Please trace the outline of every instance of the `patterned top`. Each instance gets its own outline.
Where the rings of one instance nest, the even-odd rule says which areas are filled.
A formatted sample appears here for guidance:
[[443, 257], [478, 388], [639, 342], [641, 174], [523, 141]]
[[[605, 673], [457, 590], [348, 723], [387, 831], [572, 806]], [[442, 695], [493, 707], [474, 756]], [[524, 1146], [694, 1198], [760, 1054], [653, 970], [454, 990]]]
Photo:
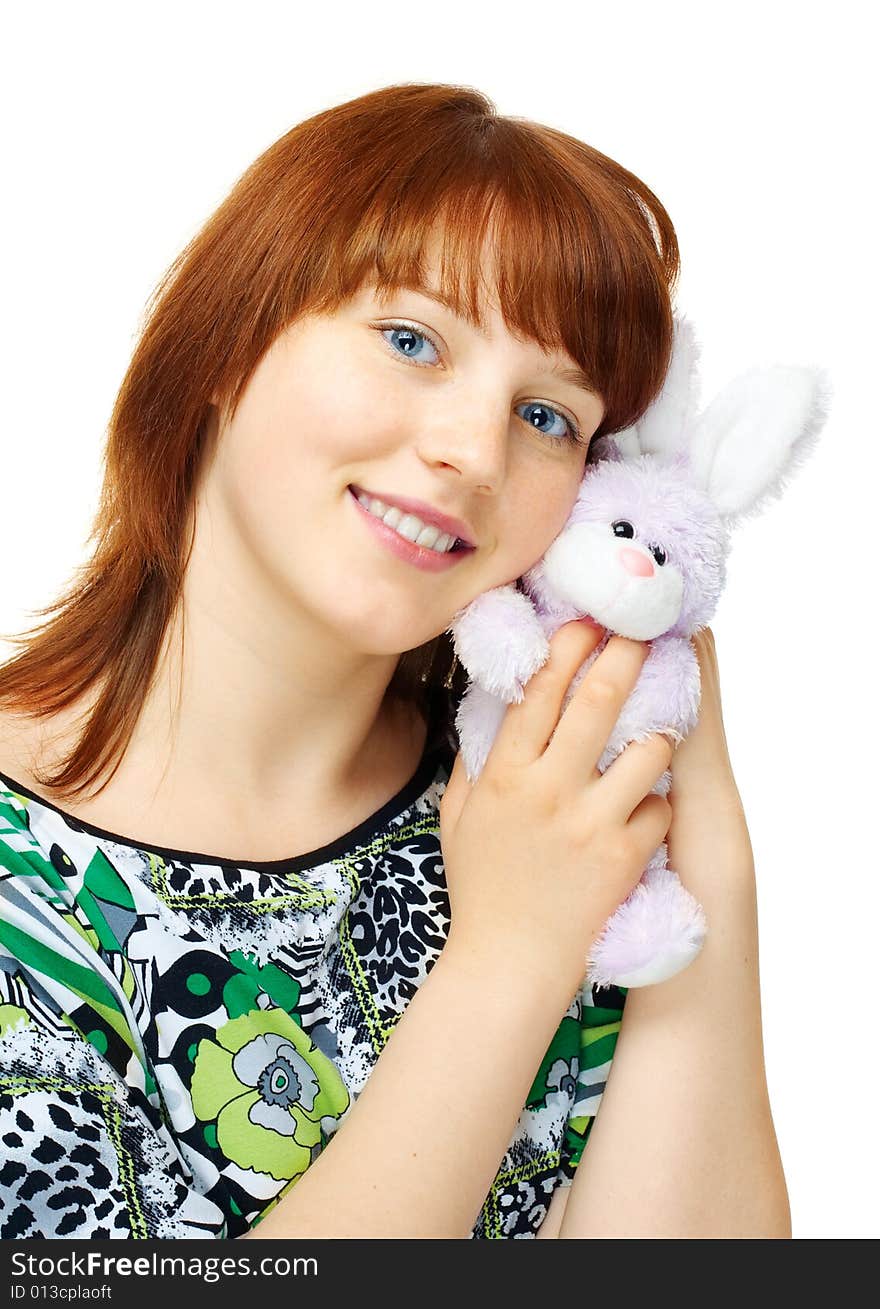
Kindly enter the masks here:
[[[252, 1227], [302, 1175], [347, 1116], [400, 1016], [439, 956], [450, 923], [437, 809], [454, 761], [454, 746], [433, 725], [417, 773], [386, 805], [343, 837], [307, 854], [268, 862], [232, 863], [218, 856], [143, 846], [74, 818], [0, 772], [0, 1238], [232, 1237]], [[570, 1184], [600, 1101], [620, 1025], [625, 990], [591, 991], [586, 982], [566, 1013], [539, 1068], [510, 1143], [472, 1232], [472, 1238], [534, 1238], [557, 1184]]]

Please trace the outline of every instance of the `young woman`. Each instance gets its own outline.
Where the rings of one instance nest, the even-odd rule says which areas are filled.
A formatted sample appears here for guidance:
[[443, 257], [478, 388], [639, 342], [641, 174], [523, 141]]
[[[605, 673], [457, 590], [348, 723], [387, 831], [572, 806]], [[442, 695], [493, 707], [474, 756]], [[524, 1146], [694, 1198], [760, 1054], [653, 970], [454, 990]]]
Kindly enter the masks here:
[[[565, 688], [602, 633], [585, 623], [566, 624], [521, 704], [511, 706], [482, 776], [470, 786], [455, 755], [454, 710], [464, 685], [447, 627], [477, 594], [521, 576], [559, 533], [577, 493], [592, 438], [633, 424], [660, 390], [670, 355], [678, 247], [667, 212], [640, 179], [580, 141], [530, 121], [499, 117], [483, 94], [457, 86], [409, 84], [384, 88], [300, 123], [255, 161], [161, 283], [112, 414], [92, 558], [0, 672], [0, 1069], [0, 1220], [4, 1237], [366, 1236], [370, 1237], [788, 1236], [788, 1205], [763, 1072], [753, 870], [747, 831], [725, 746], [711, 633], [698, 638], [704, 690], [699, 727], [675, 752], [671, 802], [650, 792], [673, 753], [663, 736], [629, 746], [602, 777], [595, 766], [649, 647], [615, 637], [560, 717]], [[644, 991], [592, 990], [583, 983], [588, 947], [668, 832], [671, 861], [706, 908], [714, 929], [700, 958], [678, 978]]]

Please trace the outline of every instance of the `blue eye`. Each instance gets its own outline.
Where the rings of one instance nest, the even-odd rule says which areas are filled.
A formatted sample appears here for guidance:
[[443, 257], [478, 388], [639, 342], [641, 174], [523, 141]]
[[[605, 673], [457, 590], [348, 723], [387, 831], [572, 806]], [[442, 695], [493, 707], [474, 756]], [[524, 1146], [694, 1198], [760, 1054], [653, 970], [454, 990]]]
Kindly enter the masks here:
[[[392, 352], [422, 366], [430, 363], [417, 357], [420, 344], [428, 343], [439, 355], [439, 347], [430, 335], [405, 323], [399, 322], [376, 327]], [[547, 419], [531, 417], [522, 419], [534, 430], [555, 443], [566, 440], [581, 444], [588, 444], [582, 439], [578, 425], [556, 408], [542, 402], [527, 402], [517, 407], [536, 411], [540, 414], [553, 416], [563, 426], [563, 430], [552, 431], [544, 430], [539, 424]]]
[[[564, 425], [565, 430], [556, 432], [542, 431], [533, 418], [524, 419], [542, 435], [546, 435], [555, 441], [568, 439], [577, 442], [581, 441], [579, 430], [564, 414], [552, 407], [541, 402], [527, 402], [519, 407], [536, 411], [540, 414], [551, 415]], [[545, 421], [539, 417], [538, 422]]]
[[394, 353], [402, 354], [409, 359], [413, 359], [418, 363], [423, 362], [416, 358], [419, 342], [426, 342], [439, 352], [435, 342], [426, 334], [404, 324], [401, 323], [378, 329], [386, 341], [388, 336], [399, 339], [387, 342]]

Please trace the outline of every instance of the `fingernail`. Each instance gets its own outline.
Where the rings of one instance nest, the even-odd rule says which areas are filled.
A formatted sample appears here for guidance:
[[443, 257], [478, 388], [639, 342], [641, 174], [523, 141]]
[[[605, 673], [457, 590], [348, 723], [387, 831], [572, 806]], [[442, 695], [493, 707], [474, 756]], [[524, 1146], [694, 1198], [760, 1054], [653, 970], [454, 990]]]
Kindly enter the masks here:
[[577, 620], [602, 631], [601, 625], [589, 615], [586, 615]]

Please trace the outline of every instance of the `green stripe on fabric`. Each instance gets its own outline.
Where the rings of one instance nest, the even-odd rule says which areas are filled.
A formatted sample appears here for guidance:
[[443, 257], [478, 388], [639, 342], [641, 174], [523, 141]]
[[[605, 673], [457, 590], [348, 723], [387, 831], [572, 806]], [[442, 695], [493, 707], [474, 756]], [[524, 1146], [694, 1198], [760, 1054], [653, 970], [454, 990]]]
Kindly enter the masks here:
[[0, 865], [12, 873], [20, 875], [27, 870], [22, 868], [23, 859], [20, 853], [11, 850], [4, 842], [0, 841]]
[[601, 1027], [584, 1029], [581, 1034], [581, 1047], [601, 1040], [606, 1036], [619, 1031], [621, 1026], [621, 1022], [619, 1019], [616, 1023], [608, 1024]]
[[128, 1026], [112, 991], [95, 972], [53, 950], [9, 923], [0, 921], [0, 943], [6, 946], [18, 960], [50, 978], [59, 981], [84, 1000], [93, 1005], [135, 1054], [140, 1062], [140, 1057]]
[[580, 1062], [581, 1067], [594, 1067], [604, 1064], [612, 1058], [617, 1040], [617, 1031], [601, 1038], [592, 1044], [586, 1044], [582, 1046]]
[[0, 864], [16, 875], [29, 878], [38, 877], [54, 890], [66, 891], [64, 880], [53, 866], [45, 860], [44, 856], [36, 849], [21, 851], [12, 850], [5, 842], [0, 841]]
[[[7, 798], [1, 798], [0, 803], [0, 818], [5, 819], [12, 828], [28, 830], [27, 815], [11, 804]], [[15, 792], [10, 792], [4, 788], [2, 792], [3, 797], [11, 795], [15, 796], [26, 809], [26, 798], [17, 796]]]
[[[13, 823], [11, 829], [17, 837], [22, 835], [30, 842], [31, 848], [23, 850], [14, 850], [4, 841], [0, 841], [0, 864], [14, 874], [30, 878], [38, 877], [54, 890], [67, 894], [67, 888], [64, 879], [39, 848], [28, 827], [20, 823]], [[16, 813], [7, 806], [0, 805], [0, 811], [4, 811], [7, 817]], [[42, 897], [58, 904], [58, 897], [48, 897], [38, 890]]]

